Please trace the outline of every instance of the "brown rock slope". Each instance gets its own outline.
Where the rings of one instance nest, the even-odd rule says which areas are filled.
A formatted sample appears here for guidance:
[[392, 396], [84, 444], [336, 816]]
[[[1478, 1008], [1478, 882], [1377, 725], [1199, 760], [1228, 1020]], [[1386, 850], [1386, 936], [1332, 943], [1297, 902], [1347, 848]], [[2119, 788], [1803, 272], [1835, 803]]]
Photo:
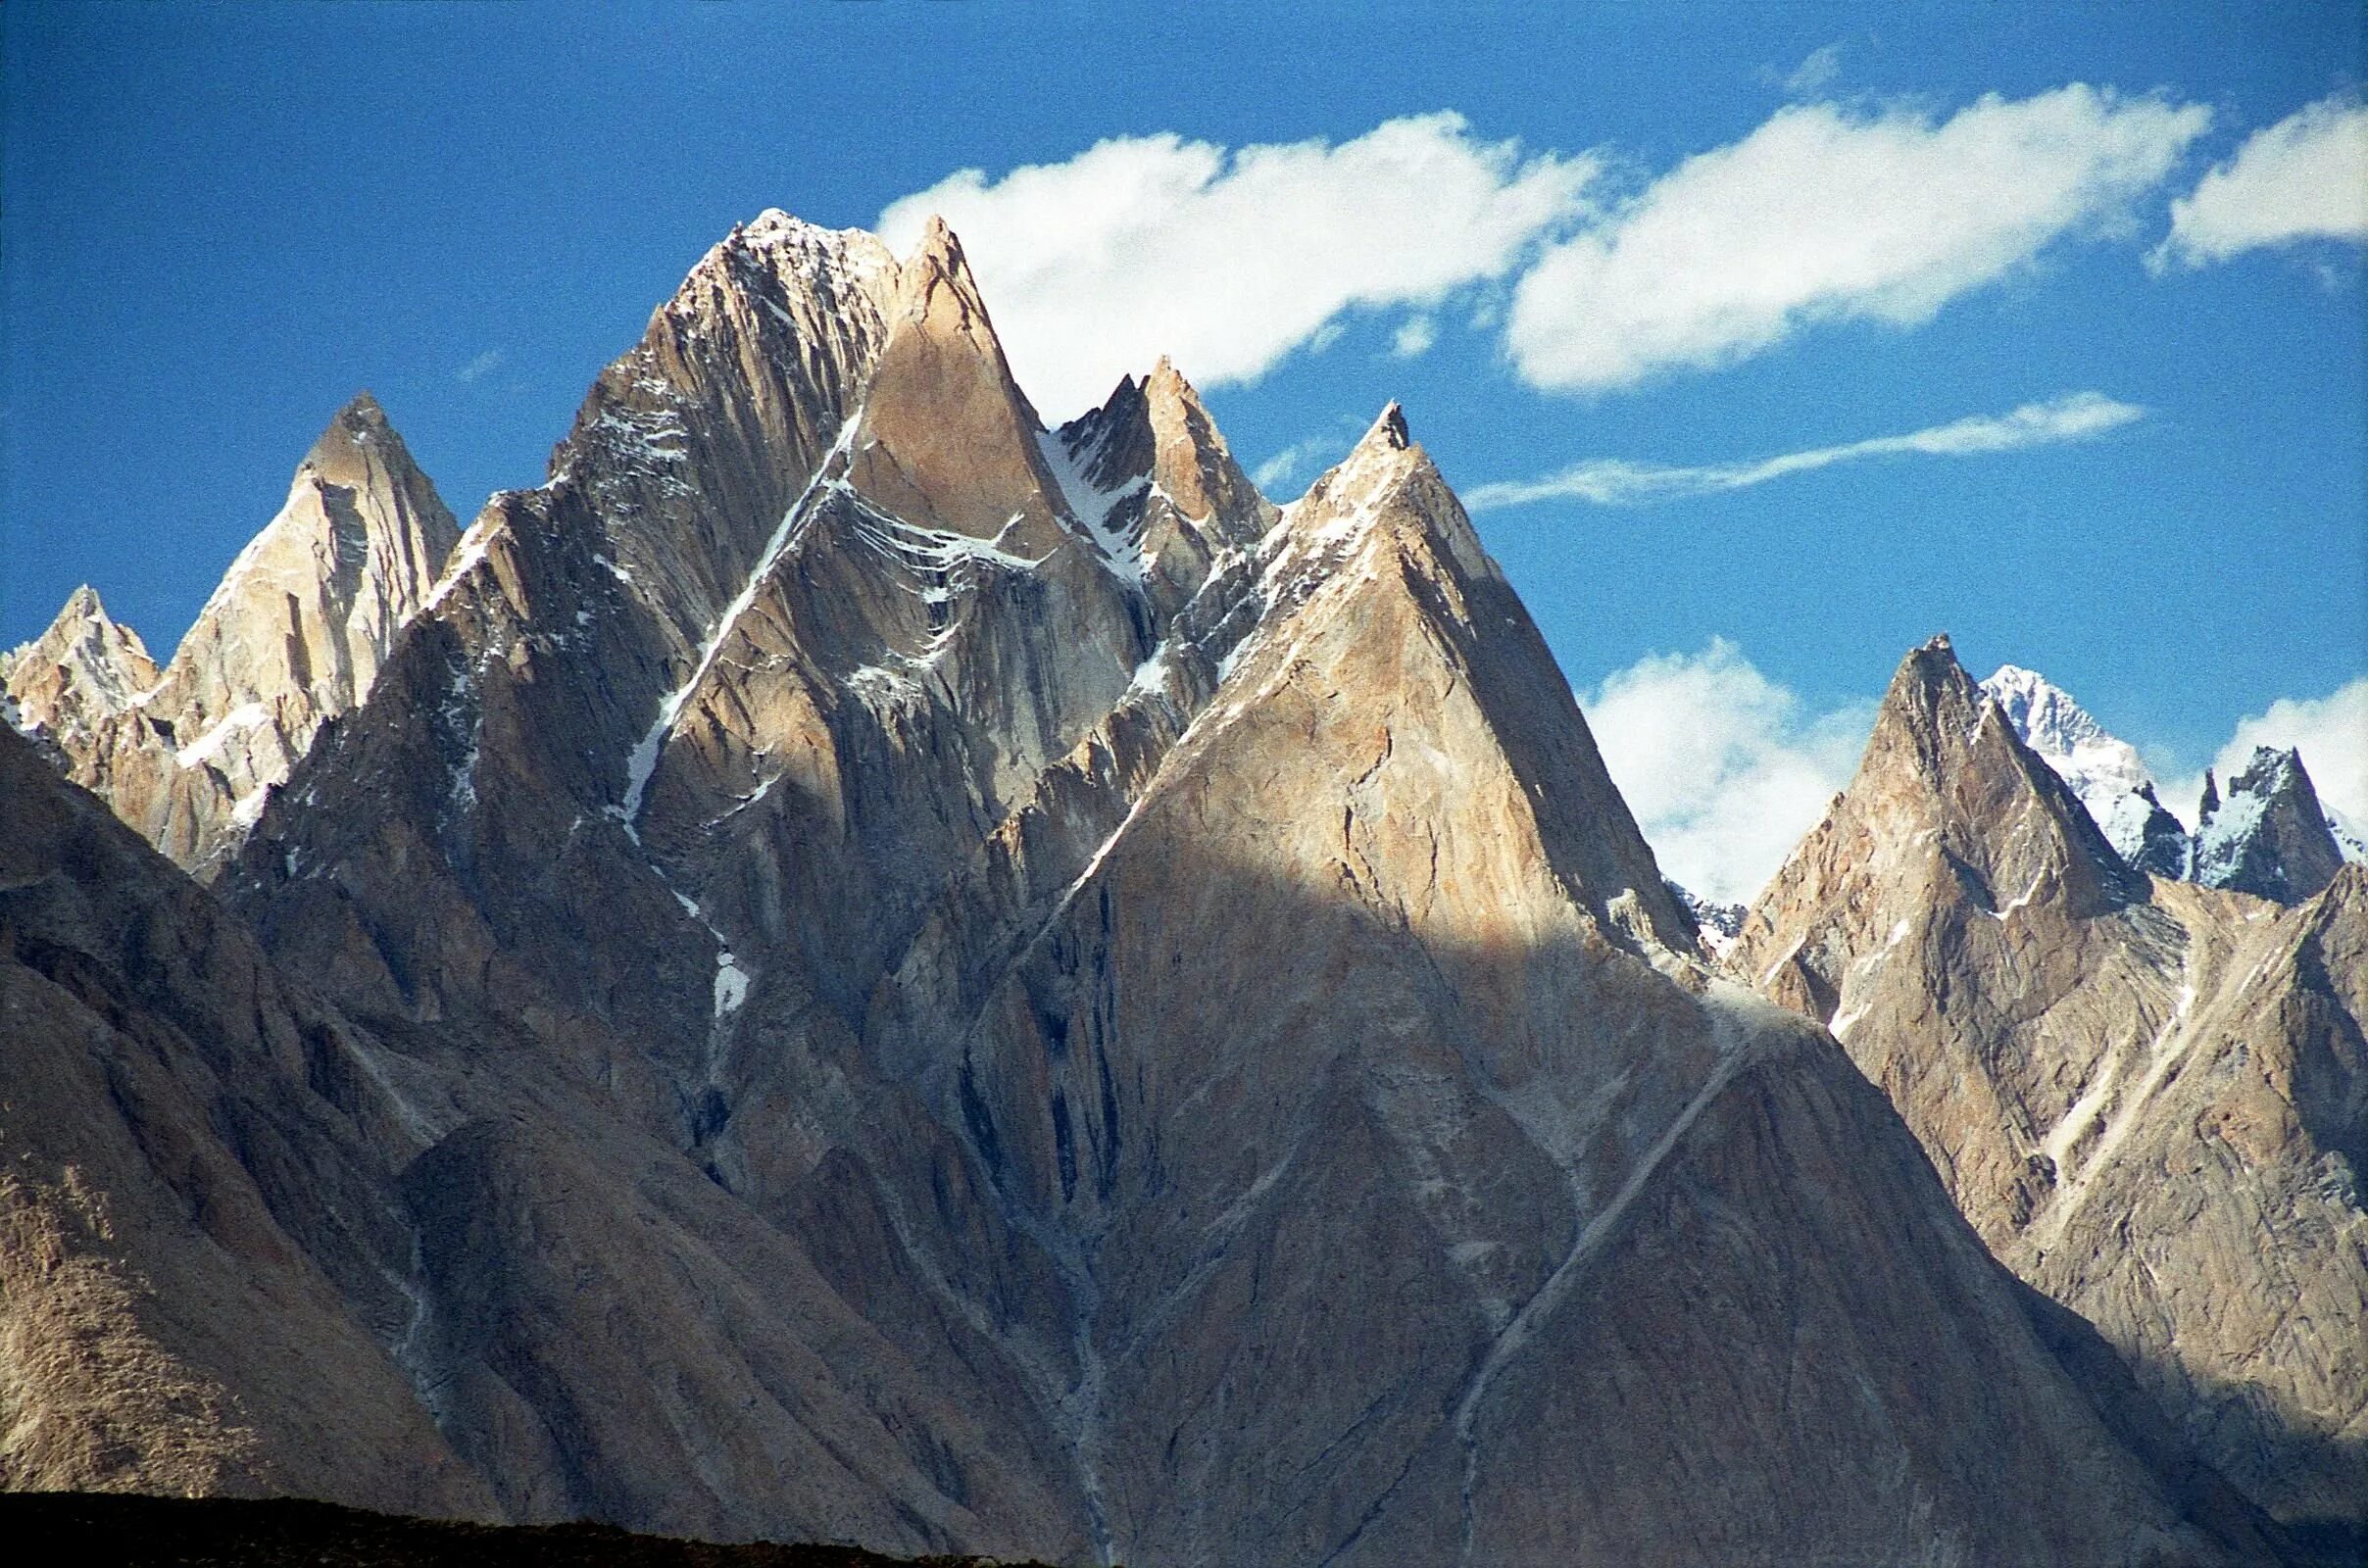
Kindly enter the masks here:
[[89, 589], [79, 590], [45, 636], [11, 655], [0, 673], [25, 724], [66, 754], [71, 777], [96, 792], [160, 850], [209, 879], [250, 829], [268, 798], [326, 722], [364, 700], [400, 628], [423, 606], [458, 533], [457, 524], [367, 391], [341, 411], [299, 466], [284, 507], [238, 557], [163, 671], [153, 666], [135, 636], [108, 621]]
[[1769, 995], [1830, 1025], [1864, 1072], [1892, 1098], [1982, 1240], [2022, 1277], [2097, 1324], [2200, 1453], [2278, 1515], [2331, 1540], [2359, 1525], [2368, 1488], [2368, 1230], [2355, 1176], [2368, 1150], [2368, 881], [2351, 865], [2296, 908], [2128, 871], [2070, 794], [1973, 686], [1943, 638], [1909, 656], [1893, 683], [1856, 778], [1762, 896], [1730, 961]]
[[[524, 1517], [656, 1517], [712, 1537], [876, 1540], [920, 1550], [957, 1542], [1068, 1544], [1058, 1504], [825, 1286], [793, 1241], [758, 1223], [675, 1152], [620, 1126], [599, 1099], [505, 1072], [502, 1039], [449, 1043], [397, 1019], [398, 1047], [286, 980], [212, 899], [10, 733], [0, 740], [0, 1488], [324, 1496], [406, 1512]], [[977, 1509], [944, 1495], [948, 1473], [976, 1480]], [[581, 1447], [612, 1456], [613, 1470], [575, 1468]]]
[[219, 885], [286, 968], [317, 978], [374, 1040], [399, 1111], [378, 1137], [418, 1309], [389, 1334], [419, 1399], [510, 1516], [1111, 1562], [2229, 1561], [2270, 1550], [2253, 1520], [2109, 1374], [2110, 1356], [1989, 1259], [1882, 1099], [1814, 1027], [1708, 974], [1538, 634], [1395, 410], [1288, 514], [1259, 498], [1171, 367], [1049, 432], [1013, 384], [957, 243], [937, 226], [912, 261], [769, 214], [713, 250], [593, 392], [542, 488], [494, 498], [359, 707], [306, 754]]
[[22, 737], [0, 731], [0, 1487], [190, 1493], [317, 1493], [415, 1512], [479, 1512], [491, 1503], [481, 1482], [456, 1460], [382, 1346], [409, 1316], [396, 1273], [408, 1257], [409, 1232], [378, 1196], [368, 1048], [334, 1009], [281, 982], [241, 926], [81, 791], [57, 778]]

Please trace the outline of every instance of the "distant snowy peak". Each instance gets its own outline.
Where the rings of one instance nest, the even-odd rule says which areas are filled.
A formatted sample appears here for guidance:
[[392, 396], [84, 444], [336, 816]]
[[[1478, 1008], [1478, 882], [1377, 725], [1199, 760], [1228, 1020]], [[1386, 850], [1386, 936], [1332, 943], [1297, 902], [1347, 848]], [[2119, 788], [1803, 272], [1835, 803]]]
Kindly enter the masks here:
[[2164, 876], [2184, 875], [2184, 827], [2155, 798], [2152, 779], [2135, 748], [2106, 732], [2068, 693], [2032, 670], [2008, 663], [1980, 684], [2026, 745], [2071, 787], [2118, 854], [2129, 863]]
[[1700, 931], [1704, 947], [1715, 955], [1723, 956], [1737, 942], [1750, 909], [1745, 905], [1722, 903], [1698, 896], [1673, 880], [1664, 877], [1664, 885], [1693, 917]]
[[2208, 771], [2193, 858], [2192, 879], [2208, 886], [2228, 888], [2290, 904], [2312, 898], [2332, 881], [2345, 857], [2297, 751], [2258, 747], [2222, 795]]
[[1998, 704], [2026, 745], [2052, 766], [2096, 811], [2098, 805], [2152, 784], [2152, 779], [2135, 748], [2106, 732], [2069, 694], [2035, 671], [2008, 664], [1981, 683], [1984, 691]]

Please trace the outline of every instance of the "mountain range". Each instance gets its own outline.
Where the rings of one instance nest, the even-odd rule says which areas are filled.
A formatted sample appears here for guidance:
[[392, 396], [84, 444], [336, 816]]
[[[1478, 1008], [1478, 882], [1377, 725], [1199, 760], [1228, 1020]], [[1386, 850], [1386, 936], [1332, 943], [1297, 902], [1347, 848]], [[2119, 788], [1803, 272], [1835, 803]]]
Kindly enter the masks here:
[[0, 1335], [8, 1489], [303, 1495], [418, 1514], [1107, 1563], [2219, 1562], [2336, 1560], [2358, 1544], [2367, 1447], [2368, 872], [2343, 862], [2296, 757], [2256, 759], [2189, 835], [2095, 721], [2025, 670], [1977, 686], [1940, 639], [1901, 664], [1853, 782], [1749, 911], [1716, 917], [1663, 879], [1535, 624], [1395, 404], [1305, 495], [1278, 507], [1245, 476], [1193, 386], [1165, 361], [1055, 429], [1016, 386], [958, 239], [935, 222], [910, 257], [769, 211], [712, 249], [590, 390], [541, 487], [496, 495], [463, 532], [368, 394], [339, 414], [165, 667], [85, 590], [6, 664], [0, 821]]

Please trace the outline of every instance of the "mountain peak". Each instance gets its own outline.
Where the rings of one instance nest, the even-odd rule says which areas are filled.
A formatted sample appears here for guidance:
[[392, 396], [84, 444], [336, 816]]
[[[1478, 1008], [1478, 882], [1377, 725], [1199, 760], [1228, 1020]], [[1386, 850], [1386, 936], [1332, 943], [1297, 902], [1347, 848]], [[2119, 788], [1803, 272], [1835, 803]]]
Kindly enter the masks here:
[[941, 217], [931, 216], [913, 254], [902, 264], [903, 285], [901, 301], [905, 310], [923, 317], [941, 305], [941, 291], [951, 296], [944, 301], [960, 313], [960, 326], [984, 341], [994, 340], [984, 306], [959, 237]]
[[99, 595], [90, 584], [84, 583], [77, 586], [70, 595], [57, 617], [53, 619], [52, 630], [73, 621], [96, 617], [113, 623], [107, 615]]
[[37, 638], [0, 657], [0, 684], [18, 707], [23, 724], [63, 740], [132, 707], [156, 682], [159, 670], [136, 633], [110, 617], [94, 588], [85, 583], [74, 589], [49, 626]]
[[1413, 445], [1401, 404], [1394, 399], [1387, 403], [1373, 424], [1359, 441], [1357, 451], [1370, 447], [1388, 451], [1406, 451]]
[[44, 642], [56, 646], [42, 657], [12, 660], [7, 684], [23, 714], [67, 757], [71, 776], [105, 795], [119, 815], [186, 867], [201, 874], [260, 817], [268, 790], [285, 779], [326, 720], [361, 704], [402, 626], [420, 609], [460, 534], [458, 526], [367, 390], [341, 408], [296, 468], [285, 504], [238, 555], [161, 673], [129, 630], [116, 626], [87, 587], [76, 592]]
[[917, 248], [904, 265], [890, 329], [864, 398], [863, 424], [855, 439], [849, 480], [877, 506], [908, 520], [984, 539], [1001, 539], [1032, 556], [1041, 557], [1060, 544], [1058, 486], [1038, 448], [1042, 422], [1012, 374], [959, 241], [941, 219], [931, 218]]
[[1981, 684], [2027, 746], [2069, 785], [2117, 853], [2130, 864], [2160, 876], [2184, 876], [2188, 858], [2186, 829], [2158, 803], [2150, 774], [2135, 748], [2108, 733], [2065, 691], [2035, 670], [2006, 663]]
[[349, 400], [330, 419], [303, 458], [299, 472], [311, 470], [331, 483], [359, 487], [372, 483], [373, 465], [388, 482], [414, 488], [424, 483], [404, 442], [376, 398], [366, 388]]
[[2297, 751], [2257, 746], [2244, 768], [2231, 778], [2224, 796], [2208, 788], [2195, 837], [2194, 877], [2205, 885], [2249, 893], [2285, 904], [2297, 904], [2325, 890], [2343, 864], [2343, 854]]
[[1835, 809], [1796, 852], [1760, 902], [1768, 923], [1783, 926], [1799, 917], [1787, 907], [1797, 886], [1832, 887], [1844, 876], [1883, 885], [1929, 886], [1937, 895], [1999, 916], [2040, 895], [2077, 916], [2125, 903], [2131, 892], [2126, 865], [2061, 777], [2023, 742], [2004, 712], [1966, 672], [1946, 635], [1934, 637], [1904, 656], [1882, 703], [1858, 769]]

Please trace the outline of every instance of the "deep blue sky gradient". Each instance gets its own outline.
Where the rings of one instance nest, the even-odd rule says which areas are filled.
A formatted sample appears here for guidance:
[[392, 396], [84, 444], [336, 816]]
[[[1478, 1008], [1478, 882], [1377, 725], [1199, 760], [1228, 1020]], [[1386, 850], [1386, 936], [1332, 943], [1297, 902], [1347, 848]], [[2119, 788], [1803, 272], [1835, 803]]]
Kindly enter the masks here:
[[[239, 545], [276, 510], [295, 461], [345, 398], [370, 386], [464, 520], [493, 488], [535, 483], [588, 383], [712, 241], [767, 205], [832, 225], [870, 223], [885, 204], [960, 169], [1063, 160], [1105, 136], [1164, 131], [1229, 144], [1357, 136], [1387, 118], [1445, 108], [1535, 149], [1606, 149], [1642, 177], [1749, 133], [1784, 101], [1780, 79], [1816, 47], [1842, 45], [1835, 97], [1954, 110], [1989, 90], [2018, 98], [2077, 79], [2210, 103], [2220, 120], [2164, 199], [2260, 126], [2362, 78], [2360, 13], [2349, 5], [1599, 6], [1566, 18], [1530, 4], [1289, 6], [802, 0], [589, 9], [532, 4], [73, 6], [13, 0], [0, 12], [7, 120], [0, 185], [0, 647], [32, 635], [85, 578], [165, 656]], [[2240, 714], [2368, 672], [2368, 321], [2358, 253], [2330, 246], [2154, 278], [2140, 262], [2166, 225], [2159, 199], [2126, 241], [2052, 248], [2037, 269], [1954, 302], [1924, 328], [1828, 327], [1734, 368], [1587, 399], [1531, 392], [1502, 365], [1494, 336], [1451, 317], [1428, 357], [1389, 357], [1394, 317], [1352, 318], [1339, 341], [1209, 400], [1247, 465], [1312, 434], [1359, 428], [1393, 395], [1455, 482], [1529, 477], [1589, 457], [1678, 464], [1735, 461], [1887, 434], [2087, 388], [2147, 407], [2148, 418], [2097, 442], [1977, 459], [1856, 463], [1729, 495], [1627, 510], [1559, 503], [1487, 514], [1481, 526], [1582, 690], [1650, 651], [1694, 650], [1718, 633], [1816, 705], [1877, 692], [1903, 649], [1946, 627], [1979, 672], [2006, 659], [2047, 670], [2126, 737], [2200, 761]], [[458, 372], [490, 351], [500, 366], [472, 382]]]

